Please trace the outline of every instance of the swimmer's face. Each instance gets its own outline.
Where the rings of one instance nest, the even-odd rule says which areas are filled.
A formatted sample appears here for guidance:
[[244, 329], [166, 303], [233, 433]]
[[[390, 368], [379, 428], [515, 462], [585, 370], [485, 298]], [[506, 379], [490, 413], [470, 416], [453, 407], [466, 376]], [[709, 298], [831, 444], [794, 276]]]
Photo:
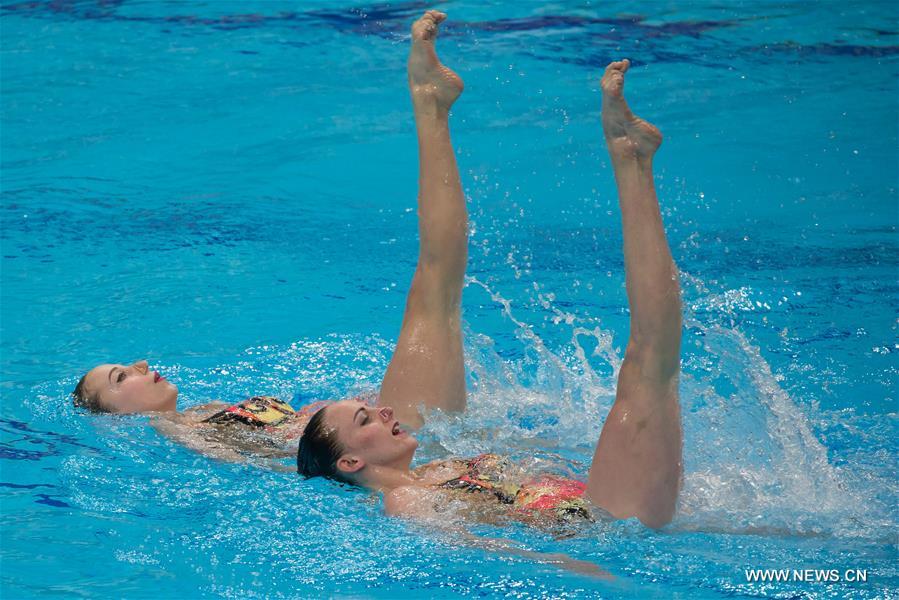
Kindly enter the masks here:
[[344, 453], [337, 461], [337, 469], [348, 474], [357, 473], [367, 466], [382, 466], [403, 469], [408, 469], [418, 443], [413, 436], [401, 428], [390, 407], [373, 407], [361, 400], [344, 400], [327, 407], [324, 418], [327, 425], [334, 428], [337, 439], [344, 448]]
[[102, 407], [110, 412], [119, 414], [172, 411], [176, 410], [178, 388], [154, 371], [149, 369], [147, 361], [141, 360], [130, 365], [114, 364], [103, 364], [92, 369], [85, 377], [85, 386], [87, 395], [97, 394]]

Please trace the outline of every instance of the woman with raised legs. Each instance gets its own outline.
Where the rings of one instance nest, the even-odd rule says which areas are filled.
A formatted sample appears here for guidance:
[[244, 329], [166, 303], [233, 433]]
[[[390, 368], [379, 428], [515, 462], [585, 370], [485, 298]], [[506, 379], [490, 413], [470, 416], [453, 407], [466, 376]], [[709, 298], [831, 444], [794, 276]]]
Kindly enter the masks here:
[[649, 527], [661, 527], [673, 518], [682, 474], [682, 438], [678, 395], [681, 331], [681, 310], [678, 277], [664, 231], [652, 176], [652, 159], [663, 138], [655, 127], [632, 114], [622, 94], [629, 61], [611, 62], [602, 78], [602, 124], [616, 179], [622, 216], [627, 293], [631, 312], [629, 341], [618, 378], [616, 400], [603, 426], [586, 482], [544, 475], [525, 475], [503, 458], [491, 454], [463, 460], [442, 460], [411, 469], [417, 442], [407, 429], [421, 426], [428, 410], [464, 411], [466, 399], [460, 320], [461, 294], [467, 257], [467, 212], [449, 132], [449, 110], [464, 88], [461, 79], [438, 60], [434, 45], [444, 13], [428, 10], [413, 26], [408, 78], [418, 136], [420, 165], [419, 208], [420, 248], [397, 347], [387, 370], [376, 406], [348, 399], [335, 403], [313, 415], [301, 439], [297, 458], [299, 472], [307, 477], [324, 476], [382, 492], [387, 514], [443, 519], [448, 503], [461, 498], [471, 505], [491, 504], [523, 520], [589, 518], [599, 510], [616, 518], [636, 517]]

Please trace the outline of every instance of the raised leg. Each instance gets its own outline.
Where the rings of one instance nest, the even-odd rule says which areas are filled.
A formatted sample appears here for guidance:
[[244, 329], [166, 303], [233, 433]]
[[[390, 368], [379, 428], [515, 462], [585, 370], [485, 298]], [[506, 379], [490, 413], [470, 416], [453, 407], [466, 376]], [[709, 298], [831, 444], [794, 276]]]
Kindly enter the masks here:
[[678, 396], [681, 332], [681, 307], [678, 277], [664, 231], [652, 175], [652, 159], [662, 140], [661, 133], [654, 126], [632, 114], [623, 96], [624, 77], [630, 62], [625, 60], [608, 65], [601, 84], [603, 93], [602, 122], [618, 188], [623, 230], [627, 293], [631, 312], [629, 341], [618, 379], [616, 399], [603, 427], [595, 452], [588, 480], [587, 496], [595, 503], [619, 518], [637, 517], [649, 527], [661, 527], [673, 517], [682, 474], [682, 433]]
[[462, 349], [460, 315], [461, 292], [467, 260], [468, 223], [465, 200], [451, 143], [448, 120], [450, 108], [463, 90], [463, 82], [455, 73], [440, 63], [435, 50], [435, 42], [440, 24], [447, 16], [431, 9], [412, 25], [412, 44], [408, 64], [408, 76], [418, 137], [420, 166], [418, 207], [420, 242], [418, 263], [411, 285], [397, 346], [381, 386], [379, 404], [393, 406], [398, 419], [405, 424], [415, 427], [422, 425], [421, 408], [428, 407], [462, 411], [466, 403], [465, 376]]

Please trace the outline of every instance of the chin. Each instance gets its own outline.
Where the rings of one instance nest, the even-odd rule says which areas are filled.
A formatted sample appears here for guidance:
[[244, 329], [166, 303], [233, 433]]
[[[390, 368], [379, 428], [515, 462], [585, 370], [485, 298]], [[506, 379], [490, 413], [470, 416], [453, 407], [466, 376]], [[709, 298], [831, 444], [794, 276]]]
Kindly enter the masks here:
[[162, 411], [169, 412], [177, 410], [177, 400], [178, 392], [176, 387], [174, 393], [171, 398], [166, 401], [162, 408]]
[[418, 446], [418, 442], [415, 438], [410, 436], [407, 443], [408, 444], [406, 452], [408, 460], [411, 464], [415, 452]]

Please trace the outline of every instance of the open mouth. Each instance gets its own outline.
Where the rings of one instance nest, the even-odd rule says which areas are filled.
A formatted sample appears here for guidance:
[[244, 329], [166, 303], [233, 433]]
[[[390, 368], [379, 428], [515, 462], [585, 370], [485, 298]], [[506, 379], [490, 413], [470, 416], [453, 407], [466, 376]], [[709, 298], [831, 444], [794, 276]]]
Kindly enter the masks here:
[[164, 380], [165, 378], [161, 376], [158, 372], [154, 372], [154, 383], [156, 383], [160, 381], [160, 380]]
[[402, 430], [400, 426], [398, 421], [394, 423], [392, 430], [392, 435], [397, 436], [405, 434], [406, 432]]

